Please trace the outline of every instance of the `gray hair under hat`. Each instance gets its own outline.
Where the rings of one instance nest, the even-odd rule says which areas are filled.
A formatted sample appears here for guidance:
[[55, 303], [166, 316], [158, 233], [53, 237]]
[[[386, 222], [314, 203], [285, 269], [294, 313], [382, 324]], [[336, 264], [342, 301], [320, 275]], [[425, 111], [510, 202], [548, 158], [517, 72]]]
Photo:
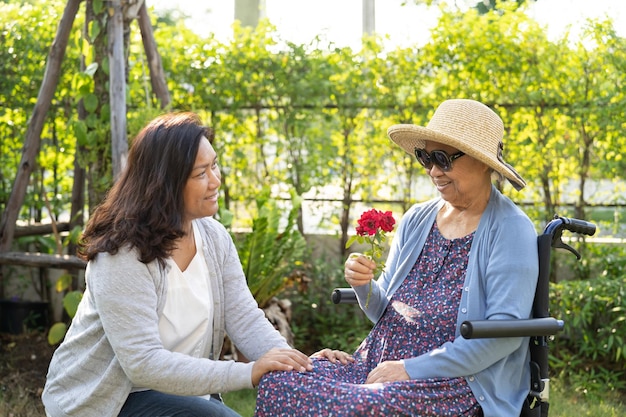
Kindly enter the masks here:
[[508, 179], [515, 189], [519, 191], [527, 184], [512, 166], [504, 161], [502, 155], [503, 147], [504, 126], [501, 118], [492, 110], [484, 104], [474, 100], [464, 99], [452, 99], [441, 103], [426, 127], [409, 124], [399, 124], [389, 127], [387, 133], [390, 139], [413, 156], [415, 149], [424, 149], [426, 140], [451, 146], [484, 163]]

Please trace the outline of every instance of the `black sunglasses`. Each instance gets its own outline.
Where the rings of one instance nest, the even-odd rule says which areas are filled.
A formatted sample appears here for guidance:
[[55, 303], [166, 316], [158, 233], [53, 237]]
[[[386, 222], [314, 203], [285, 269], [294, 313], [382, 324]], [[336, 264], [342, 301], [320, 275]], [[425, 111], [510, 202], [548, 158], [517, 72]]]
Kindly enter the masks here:
[[426, 169], [432, 169], [433, 164], [439, 167], [442, 171], [447, 172], [452, 169], [452, 162], [466, 153], [460, 151], [452, 155], [448, 155], [445, 151], [441, 150], [434, 150], [429, 154], [425, 149], [421, 149], [415, 148], [414, 152], [417, 159]]

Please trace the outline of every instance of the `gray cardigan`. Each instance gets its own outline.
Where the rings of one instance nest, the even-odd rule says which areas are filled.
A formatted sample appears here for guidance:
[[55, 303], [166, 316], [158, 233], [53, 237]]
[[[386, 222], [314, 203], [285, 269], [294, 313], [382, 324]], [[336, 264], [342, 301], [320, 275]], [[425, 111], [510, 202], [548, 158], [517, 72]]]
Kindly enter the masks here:
[[[490, 198], [473, 239], [458, 314], [454, 341], [445, 343], [437, 349], [417, 357], [404, 360], [405, 367], [411, 379], [465, 377], [475, 396], [483, 409], [485, 417], [518, 417], [522, 404], [530, 389], [529, 355], [528, 338], [473, 339], [468, 341], [460, 335], [460, 325], [465, 320], [525, 319], [530, 317], [538, 273], [537, 235], [531, 220], [493, 186]], [[436, 199], [413, 207], [403, 216], [391, 246], [385, 270], [373, 287], [373, 292], [367, 310], [364, 306], [369, 286], [355, 287], [362, 308], [374, 323], [381, 317], [391, 297], [406, 277], [420, 254], [443, 201]]]
[[158, 323], [165, 301], [168, 272], [156, 261], [146, 264], [138, 261], [136, 251], [120, 250], [115, 256], [103, 252], [87, 264], [85, 293], [63, 343], [56, 350], [51, 361], [42, 398], [47, 414], [52, 417], [72, 416], [91, 417], [117, 416], [133, 386], [140, 386], [176, 395], [201, 395], [224, 392], [252, 387], [251, 376], [253, 363], [245, 363], [215, 359], [219, 358], [225, 334], [229, 336], [238, 349], [252, 362], [274, 347], [289, 348], [287, 342], [269, 322], [249, 291], [236, 249], [230, 236], [223, 226], [212, 218], [196, 220], [202, 235], [204, 255], [211, 275], [211, 287], [214, 303], [213, 335], [207, 335], [203, 358], [196, 358], [164, 349], [159, 336]]

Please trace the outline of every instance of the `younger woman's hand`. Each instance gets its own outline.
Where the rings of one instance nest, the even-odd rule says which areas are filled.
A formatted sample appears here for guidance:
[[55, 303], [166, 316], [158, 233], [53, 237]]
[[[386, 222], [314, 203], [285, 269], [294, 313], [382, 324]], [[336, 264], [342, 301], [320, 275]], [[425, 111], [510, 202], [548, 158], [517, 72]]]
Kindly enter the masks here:
[[295, 349], [283, 348], [274, 348], [267, 352], [254, 363], [252, 370], [252, 384], [256, 387], [260, 381], [261, 377], [265, 374], [272, 371], [293, 371], [304, 372], [312, 370], [312, 360], [303, 353]]
[[355, 360], [352, 355], [340, 350], [333, 350], [326, 348], [315, 353], [310, 356], [312, 358], [325, 358], [334, 363], [338, 361], [344, 365], [350, 362], [354, 362]]

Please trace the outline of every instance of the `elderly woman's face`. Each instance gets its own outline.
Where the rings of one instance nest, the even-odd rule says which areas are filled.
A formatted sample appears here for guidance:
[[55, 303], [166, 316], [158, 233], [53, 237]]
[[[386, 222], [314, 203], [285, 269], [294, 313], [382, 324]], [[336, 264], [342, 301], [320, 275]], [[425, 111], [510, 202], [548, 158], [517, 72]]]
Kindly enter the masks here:
[[217, 159], [217, 155], [207, 138], [203, 138], [200, 142], [199, 148], [193, 168], [184, 188], [183, 194], [184, 202], [184, 221], [190, 221], [197, 218], [211, 216], [217, 213], [218, 207], [218, 191], [221, 184], [221, 175]]
[[[454, 205], [465, 206], [478, 196], [482, 197], [483, 191], [489, 191], [491, 187], [491, 172], [488, 166], [468, 155], [464, 155], [455, 159], [452, 164], [452, 168], [445, 173], [441, 168], [434, 164], [431, 168], [426, 170], [432, 181], [444, 200]], [[450, 146], [432, 142], [426, 142], [425, 146], [425, 150], [429, 153], [435, 150], [445, 151], [449, 156], [456, 154], [459, 150]]]

